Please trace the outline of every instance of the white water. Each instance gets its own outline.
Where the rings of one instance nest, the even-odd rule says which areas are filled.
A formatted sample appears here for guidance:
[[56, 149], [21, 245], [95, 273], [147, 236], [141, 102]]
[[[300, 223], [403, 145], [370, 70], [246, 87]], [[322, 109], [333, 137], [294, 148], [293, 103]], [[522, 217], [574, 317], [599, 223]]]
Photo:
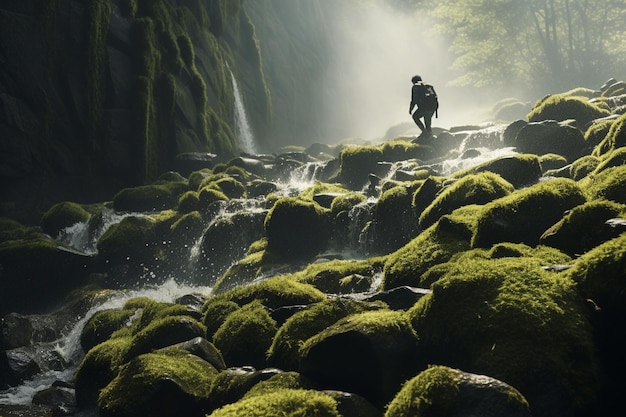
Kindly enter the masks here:
[[254, 138], [243, 102], [240, 90], [234, 74], [230, 71], [235, 98], [234, 103], [234, 108], [236, 136], [238, 144], [243, 151], [250, 154], [255, 154], [256, 150]]
[[52, 348], [71, 366], [62, 371], [51, 371], [39, 374], [29, 380], [23, 382], [20, 386], [11, 388], [0, 392], [0, 404], [30, 404], [33, 396], [37, 392], [50, 387], [56, 380], [71, 381], [76, 367], [85, 355], [80, 346], [80, 335], [85, 324], [95, 313], [102, 310], [122, 308], [128, 300], [138, 297], [147, 297], [159, 302], [173, 302], [184, 295], [199, 294], [209, 298], [211, 291], [211, 287], [193, 287], [180, 284], [171, 279], [158, 286], [147, 287], [141, 290], [125, 291], [120, 291], [104, 302], [94, 305], [84, 316], [79, 318], [69, 331], [55, 342], [51, 343]]

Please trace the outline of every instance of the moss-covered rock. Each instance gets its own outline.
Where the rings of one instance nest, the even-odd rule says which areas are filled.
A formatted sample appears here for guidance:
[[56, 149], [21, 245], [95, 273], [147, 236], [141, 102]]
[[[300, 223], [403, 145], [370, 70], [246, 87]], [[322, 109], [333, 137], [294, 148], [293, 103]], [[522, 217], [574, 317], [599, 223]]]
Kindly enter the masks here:
[[131, 337], [120, 337], [116, 338], [112, 338], [94, 347], [88, 351], [75, 372], [74, 379], [76, 398], [78, 406], [82, 408], [93, 408], [96, 404], [100, 390], [109, 384], [117, 374], [120, 366], [124, 364], [124, 359], [130, 346], [132, 339]]
[[292, 315], [278, 330], [268, 351], [268, 364], [286, 370], [297, 370], [299, 366], [299, 350], [307, 340], [344, 317], [369, 310], [376, 310], [381, 308], [380, 304], [361, 302], [349, 299], [335, 298], [316, 303], [307, 308]]
[[154, 350], [166, 347], [193, 339], [197, 337], [203, 337], [206, 333], [206, 329], [192, 317], [181, 315], [169, 315], [164, 317], [152, 320], [149, 324], [135, 334], [127, 354], [130, 358], [144, 353], [148, 353]]
[[382, 159], [387, 162], [404, 161], [410, 159], [420, 159], [424, 160], [428, 158], [432, 152], [427, 147], [417, 144], [405, 139], [400, 138], [383, 143], [380, 147], [382, 154]]
[[285, 198], [277, 201], [266, 217], [264, 225], [268, 241], [267, 250], [280, 257], [292, 260], [309, 260], [319, 253], [327, 246], [330, 235], [329, 226], [329, 211], [323, 208], [316, 203], [309, 202], [294, 198]]
[[494, 159], [483, 163], [471, 168], [453, 174], [452, 178], [459, 178], [468, 174], [472, 173], [491, 172], [498, 175], [511, 184], [517, 189], [536, 183], [542, 174], [541, 166], [538, 156], [530, 154], [517, 154], [519, 155], [507, 156]]
[[487, 376], [472, 374], [444, 366], [430, 366], [427, 370], [423, 371], [405, 383], [402, 388], [386, 408], [385, 417], [403, 417], [418, 416], [422, 417], [437, 416], [474, 415], [504, 415], [514, 417], [530, 417], [531, 413], [526, 399], [514, 388], [507, 384]]
[[335, 216], [343, 211], [349, 211], [355, 206], [365, 201], [366, 197], [361, 193], [353, 192], [343, 193], [335, 197], [332, 201], [330, 209], [333, 216]]
[[152, 184], [123, 189], [116, 194], [113, 198], [113, 206], [116, 211], [139, 212], [155, 212], [168, 209], [174, 209], [177, 207], [179, 195], [187, 190], [188, 186], [186, 182], [178, 181], [160, 181]]
[[596, 121], [595, 121], [589, 126], [585, 132], [584, 137], [587, 144], [587, 147], [593, 150], [602, 142], [609, 132], [611, 127], [615, 121], [615, 119], [601, 119]]
[[449, 217], [444, 216], [445, 222], [441, 221], [427, 229], [403, 247], [388, 256], [384, 268], [384, 276], [381, 288], [387, 290], [404, 285], [413, 286], [419, 286], [421, 275], [435, 265], [446, 262], [455, 254], [469, 249], [469, 242], [472, 232], [463, 224]]
[[108, 340], [114, 332], [126, 326], [136, 311], [132, 309], [111, 309], [109, 310], [102, 310], [95, 313], [85, 324], [81, 333], [80, 342], [82, 348], [84, 352], [89, 352], [95, 346]]
[[252, 366], [258, 369], [265, 367], [265, 357], [277, 330], [276, 321], [272, 319], [265, 307], [257, 300], [256, 300], [229, 314], [224, 322], [213, 335], [213, 344], [221, 351], [227, 366]]
[[428, 207], [426, 207], [419, 217], [419, 225], [424, 229], [428, 228], [438, 220], [442, 215], [449, 214], [456, 209], [465, 205], [476, 204], [484, 204], [498, 198], [506, 196], [514, 191], [513, 186], [498, 175], [488, 172], [464, 176], [442, 190], [436, 197]]
[[609, 168], [624, 165], [626, 165], [626, 146], [615, 149], [603, 155], [594, 171], [595, 174]]
[[340, 179], [350, 190], [359, 190], [369, 182], [368, 177], [370, 173], [380, 174], [379, 162], [383, 161], [383, 152], [379, 147], [373, 146], [365, 146], [357, 147], [353, 146], [344, 148], [340, 154]]
[[567, 165], [567, 161], [565, 157], [552, 153], [540, 155], [539, 160], [543, 174], [547, 171], [552, 170], [557, 170], [562, 168]]
[[54, 205], [48, 210], [44, 214], [41, 221], [41, 226], [43, 231], [51, 236], [56, 237], [60, 231], [65, 228], [81, 222], [85, 222], [90, 218], [91, 214], [80, 205], [73, 202], [65, 201]]
[[559, 123], [551, 120], [534, 123], [529, 123], [520, 129], [515, 139], [514, 144], [519, 152], [540, 155], [555, 153], [564, 157], [570, 162], [581, 156], [588, 146], [581, 131], [577, 128], [566, 123]]
[[541, 234], [559, 220], [567, 210], [586, 202], [586, 198], [581, 188], [573, 180], [558, 178], [542, 182], [486, 204], [478, 219], [476, 229], [472, 238], [472, 247], [488, 247], [496, 243], [505, 242], [525, 243], [532, 246], [537, 244]]
[[132, 360], [122, 368], [117, 376], [101, 391], [98, 401], [98, 408], [101, 415], [114, 416], [145, 415], [202, 415], [210, 390], [211, 382], [219, 372], [207, 362], [196, 356], [184, 351], [173, 349], [141, 355]]
[[403, 382], [425, 367], [421, 360], [418, 349], [418, 337], [412, 328], [405, 312], [386, 310], [364, 312], [347, 316], [306, 341], [300, 350], [300, 372], [312, 380], [330, 389], [356, 393], [364, 397], [380, 408], [391, 400]]
[[282, 373], [282, 371], [277, 369], [269, 369], [255, 370], [253, 367], [247, 366], [245, 367], [231, 367], [219, 373], [213, 381], [210, 391], [209, 405], [209, 409], [213, 410], [236, 402], [249, 392], [252, 387]]
[[417, 233], [417, 216], [415, 212], [413, 204], [414, 194], [417, 188], [421, 186], [421, 181], [399, 185], [391, 188], [383, 192], [377, 202], [373, 216], [371, 228], [372, 235], [368, 236], [369, 245], [368, 250], [374, 254], [386, 254], [396, 250], [411, 240]]
[[186, 191], [179, 196], [178, 201], [177, 209], [179, 213], [186, 214], [198, 210], [200, 206], [199, 199], [199, 193], [196, 191]]
[[604, 226], [606, 221], [613, 218], [626, 216], [626, 205], [604, 200], [595, 200], [573, 208], [558, 222], [543, 233], [540, 239], [540, 243], [557, 248], [573, 256], [582, 254], [597, 246], [603, 242], [614, 237], [608, 227]]
[[580, 184], [587, 195], [589, 200], [604, 199], [620, 203], [626, 203], [626, 166], [619, 166], [606, 169], [596, 174], [588, 176], [581, 180]]
[[617, 148], [626, 146], [626, 114], [622, 114], [618, 119], [613, 122], [604, 138], [593, 150], [593, 155], [599, 157]]
[[[296, 281], [309, 284], [321, 291], [327, 294], [346, 294], [370, 290], [374, 280], [374, 276], [381, 271], [384, 258], [371, 258], [364, 260], [335, 260], [324, 262], [318, 262], [310, 264], [300, 272], [295, 272], [289, 276]], [[366, 283], [355, 283], [350, 279], [356, 275], [366, 279]], [[360, 291], [356, 291], [359, 287], [365, 284], [365, 288]]]
[[46, 236], [27, 229], [17, 227], [8, 233], [13, 238], [22, 235], [23, 239], [12, 239], [0, 243], [0, 263], [1, 267], [0, 292], [0, 314], [5, 314], [11, 312], [32, 313], [37, 312], [42, 313], [57, 306], [71, 291], [85, 284], [87, 275], [92, 269], [94, 263], [92, 258], [71, 248], [62, 245]]
[[575, 119], [579, 127], [583, 127], [593, 120], [603, 117], [608, 116], [610, 112], [591, 102], [586, 97], [578, 97], [556, 94], [544, 98], [538, 101], [527, 116], [529, 122], [538, 122], [548, 120], [554, 120], [558, 122], [564, 121], [570, 119]]
[[587, 155], [578, 159], [571, 164], [570, 169], [570, 173], [569, 177], [574, 180], [577, 181], [583, 178], [596, 169], [600, 162], [600, 160], [596, 157], [591, 155]]
[[533, 415], [550, 415], [557, 411], [563, 415], [571, 415], [591, 404], [598, 391], [598, 365], [584, 301], [579, 297], [574, 282], [566, 277], [545, 271], [539, 261], [522, 258], [500, 258], [491, 260], [469, 259], [457, 263], [441, 278], [431, 285], [432, 293], [421, 298], [408, 313], [420, 338], [420, 345], [428, 362], [437, 363], [496, 378], [510, 384], [519, 390], [529, 402]]
[[263, 395], [255, 395], [244, 399], [233, 404], [227, 405], [209, 414], [208, 417], [234, 417], [238, 416], [261, 417], [267, 417], [279, 415], [300, 416], [304, 416], [313, 415], [321, 417], [342, 417], [337, 410], [337, 402], [329, 395], [318, 391], [299, 389], [280, 389]]

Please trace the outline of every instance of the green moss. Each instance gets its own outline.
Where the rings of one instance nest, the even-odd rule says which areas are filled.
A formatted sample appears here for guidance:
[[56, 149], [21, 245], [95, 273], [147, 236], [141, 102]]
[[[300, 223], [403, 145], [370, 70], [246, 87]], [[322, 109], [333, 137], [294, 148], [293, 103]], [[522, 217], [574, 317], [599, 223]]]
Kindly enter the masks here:
[[298, 312], [291, 316], [280, 328], [274, 338], [268, 353], [268, 363], [281, 369], [288, 370], [297, 370], [299, 365], [299, 351], [307, 340], [344, 317], [372, 309], [381, 309], [379, 304], [361, 302], [349, 299], [334, 298], [316, 303], [304, 310]]
[[[210, 393], [209, 388], [218, 371], [207, 362], [194, 355], [182, 350], [169, 350], [141, 355], [124, 366], [116, 377], [101, 391], [98, 402], [101, 413], [127, 415], [133, 410], [144, 415], [153, 415], [164, 412], [164, 407], [176, 407], [170, 411], [185, 414], [193, 411], [198, 412], [197, 405], [200, 401], [207, 398]], [[178, 398], [171, 398], [174, 394]]]
[[236, 417], [245, 415], [251, 417], [267, 417], [279, 415], [292, 416], [342, 417], [337, 410], [337, 402], [330, 396], [318, 391], [298, 389], [280, 389], [265, 395], [256, 395], [225, 406], [208, 415], [208, 417]]
[[261, 395], [265, 395], [282, 389], [309, 389], [313, 388], [313, 383], [297, 372], [290, 371], [286, 372], [282, 372], [272, 376], [267, 380], [259, 382], [250, 389], [244, 396], [244, 398], [248, 398]]
[[421, 183], [413, 195], [412, 205], [416, 211], [416, 215], [419, 216], [426, 207], [431, 204], [431, 203], [439, 192], [443, 189], [446, 179], [447, 178], [431, 176], [421, 182]]
[[[610, 240], [590, 250], [578, 258], [571, 269], [566, 271], [565, 275], [577, 283], [579, 291], [584, 298], [590, 300], [600, 309], [605, 309], [612, 312], [621, 311], [624, 318], [624, 296], [626, 289], [624, 274], [626, 263], [626, 233]], [[614, 316], [606, 316], [613, 321]]]
[[460, 378], [459, 371], [443, 366], [432, 366], [405, 383], [402, 389], [388, 406], [385, 413], [385, 417], [432, 416], [439, 415], [443, 416], [452, 414], [456, 408], [459, 395], [459, 388]]
[[547, 388], [563, 389], [567, 396], [565, 402], [581, 409], [592, 401], [597, 391], [598, 370], [594, 344], [584, 302], [578, 295], [574, 282], [566, 277], [545, 271], [539, 261], [525, 258], [500, 258], [492, 260], [470, 259], [456, 262], [448, 272], [431, 286], [432, 293], [421, 298], [408, 312], [414, 327], [420, 336], [420, 343], [431, 363], [441, 363], [473, 373], [484, 374], [505, 381], [518, 389], [528, 400], [532, 407], [535, 400], [541, 401]]
[[350, 192], [339, 195], [333, 199], [330, 209], [332, 214], [335, 215], [343, 211], [348, 211], [355, 206], [365, 201], [367, 199], [363, 194], [355, 192]]
[[419, 218], [419, 226], [425, 229], [430, 226], [443, 215], [448, 214], [460, 207], [471, 204], [484, 204], [501, 197], [508, 195], [514, 191], [513, 186], [498, 175], [488, 172], [478, 174], [468, 175], [463, 177], [449, 186], [443, 189], [426, 209], [422, 213]]
[[602, 120], [593, 122], [589, 128], [585, 131], [584, 138], [587, 143], [589, 147], [594, 148], [600, 144], [606, 137], [615, 121], [616, 120], [611, 119], [609, 120]]
[[612, 123], [608, 132], [604, 138], [594, 149], [592, 155], [599, 157], [606, 154], [612, 150], [626, 146], [626, 114], [622, 114], [619, 118]]
[[626, 166], [619, 166], [606, 169], [596, 174], [589, 175], [580, 181], [580, 185], [585, 191], [589, 200], [602, 199], [610, 200], [620, 203], [626, 203]]
[[77, 403], [80, 407], [87, 408], [91, 408], [96, 405], [99, 391], [110, 383], [117, 374], [120, 366], [124, 363], [124, 360], [132, 339], [129, 337], [111, 338], [89, 350], [79, 365], [74, 376]]
[[[466, 230], [465, 237], [461, 236], [455, 231], [441, 226], [442, 223], [437, 223], [419, 235], [403, 247], [388, 256], [384, 268], [384, 276], [381, 289], [387, 290], [404, 285], [418, 286], [422, 274], [435, 265], [446, 262], [455, 254], [469, 249], [469, 235]], [[464, 230], [463, 225], [455, 223]], [[455, 222], [448, 217], [449, 221]]]
[[59, 232], [65, 228], [81, 222], [85, 222], [90, 218], [91, 214], [80, 205], [73, 202], [65, 201], [54, 205], [44, 213], [41, 222], [41, 226], [44, 232], [52, 236], [57, 236]]
[[622, 81], [618, 81], [613, 84], [606, 89], [602, 94], [603, 97], [610, 97], [619, 95], [624, 94], [626, 94], [626, 83]]
[[252, 285], [238, 287], [224, 293], [216, 295], [213, 299], [220, 300], [231, 300], [241, 306], [257, 300], [267, 307], [274, 309], [282, 306], [314, 303], [325, 299], [325, 294], [311, 286], [311, 285], [297, 282], [289, 277], [278, 276]]
[[558, 178], [539, 183], [505, 197], [493, 201], [485, 205], [483, 213], [479, 216], [476, 229], [471, 241], [472, 247], [488, 247], [495, 243], [504, 242], [525, 243], [532, 246], [537, 244], [542, 233], [560, 219], [565, 211], [584, 203], [586, 199], [581, 187], [572, 180]]
[[277, 201], [266, 217], [264, 225], [268, 242], [267, 250], [282, 258], [296, 260], [305, 260], [313, 258], [327, 246], [330, 235], [329, 224], [329, 210], [324, 209], [316, 203], [293, 198], [284, 198]]
[[315, 195], [325, 193], [346, 193], [347, 191], [344, 187], [334, 184], [330, 184], [317, 181], [315, 184], [305, 189], [298, 194], [298, 197], [304, 200], [313, 201]]
[[576, 181], [580, 180], [596, 169], [600, 162], [598, 158], [591, 155], [587, 155], [580, 158], [573, 162], [570, 168], [570, 178]]
[[365, 146], [355, 147], [345, 147], [341, 152], [339, 157], [341, 170], [340, 175], [341, 180], [350, 190], [358, 190], [366, 184], [370, 173], [374, 173], [378, 171], [377, 166], [383, 159], [383, 155], [382, 151], [379, 147], [371, 146]]
[[225, 321], [230, 314], [240, 308], [238, 304], [230, 300], [219, 298], [211, 298], [203, 307], [203, 317], [202, 322], [206, 329], [206, 338], [211, 341], [213, 340], [213, 336], [217, 330]]
[[147, 217], [137, 217], [131, 216], [123, 219], [118, 223], [111, 226], [97, 242], [98, 256], [103, 259], [116, 262], [128, 260], [137, 261], [152, 259], [156, 238], [155, 231], [155, 221]]
[[386, 142], [380, 145], [383, 160], [390, 162], [403, 161], [410, 159], [419, 158], [426, 159], [427, 154], [425, 148], [419, 145], [403, 139], [397, 139], [395, 140]]
[[125, 188], [118, 192], [113, 198], [113, 204], [116, 211], [146, 212], [163, 210], [177, 207], [179, 195], [187, 190], [187, 184], [180, 182], [163, 182], [129, 188]]
[[603, 155], [599, 163], [593, 172], [596, 174], [608, 168], [617, 166], [626, 165], [626, 146], [617, 148]]
[[503, 157], [488, 161], [466, 170], [456, 172], [451, 176], [454, 178], [460, 178], [468, 174], [472, 174], [484, 172], [491, 172], [500, 176], [511, 184], [516, 188], [521, 188], [535, 183], [542, 175], [541, 165], [538, 156], [533, 154], [515, 154], [517, 155]]
[[246, 187], [240, 182], [234, 178], [226, 176], [217, 180], [213, 182], [207, 186], [217, 190], [223, 193], [229, 198], [240, 198], [244, 196], [246, 192]]
[[[463, 402], [463, 373], [459, 370], [439, 365], [434, 365], [407, 381], [386, 409], [385, 417], [434, 416], [444, 416], [456, 414], [459, 409], [472, 408], [472, 405]], [[529, 405], [526, 400], [518, 391], [513, 388], [493, 387], [505, 398], [501, 399], [490, 397], [490, 405], [496, 407], [506, 404], [506, 413], [515, 413], [515, 415], [530, 415]]]
[[128, 325], [131, 317], [135, 314], [135, 310], [125, 309], [114, 309], [112, 310], [102, 310], [95, 313], [85, 324], [81, 333], [80, 341], [83, 351], [88, 352], [96, 345], [104, 342], [110, 338], [114, 332]]
[[89, 80], [87, 84], [87, 99], [89, 110], [90, 123], [89, 124], [90, 147], [94, 155], [102, 151], [103, 129], [101, 120], [105, 94], [105, 69], [107, 52], [106, 48], [107, 36], [112, 8], [109, 0], [97, 0], [89, 3], [88, 10], [89, 21], [88, 22], [89, 44], [87, 56], [86, 71]]
[[230, 199], [226, 194], [216, 187], [215, 189], [210, 186], [206, 186], [200, 190], [198, 195], [199, 203], [200, 208], [204, 210], [211, 204], [220, 201], [227, 201]]
[[542, 171], [544, 173], [549, 170], [559, 169], [567, 165], [568, 162], [566, 158], [560, 155], [555, 154], [552, 153], [548, 154], [540, 155], [539, 160]]
[[610, 112], [593, 103], [589, 102], [587, 98], [570, 96], [560, 94], [556, 94], [540, 100], [533, 108], [527, 116], [529, 122], [536, 122], [548, 120], [564, 121], [570, 119], [574, 119], [580, 127], [585, 126], [593, 120], [610, 115]]
[[167, 316], [154, 319], [134, 335], [131, 345], [127, 353], [129, 358], [158, 349], [162, 348], [193, 339], [196, 337], [204, 337], [206, 330], [203, 326], [190, 316], [180, 315], [167, 315]]
[[40, 238], [40, 232], [39, 228], [30, 226], [25, 226], [13, 219], [0, 217], [0, 244], [7, 241], [16, 240], [31, 240]]
[[267, 310], [260, 301], [256, 300], [227, 315], [226, 319], [213, 336], [213, 343], [221, 352], [227, 365], [232, 366], [252, 366], [258, 369], [265, 367], [265, 355], [271, 344], [277, 330], [276, 321], [271, 318]]
[[541, 237], [540, 242], [557, 248], [573, 256], [582, 254], [586, 252], [602, 242], [605, 232], [603, 228], [606, 221], [612, 218], [626, 216], [626, 205], [604, 200], [594, 200], [576, 207], [571, 210], [558, 222], [546, 231]]
[[180, 195], [178, 199], [178, 211], [183, 214], [189, 213], [198, 210], [199, 206], [199, 196], [198, 192], [194, 191], [187, 191]]
[[334, 260], [326, 262], [318, 262], [310, 264], [303, 270], [289, 275], [290, 278], [303, 283], [309, 284], [325, 293], [332, 293], [339, 294], [352, 292], [343, 287], [347, 284], [343, 279], [354, 274], [371, 277], [382, 269], [383, 258], [371, 258], [364, 260]]

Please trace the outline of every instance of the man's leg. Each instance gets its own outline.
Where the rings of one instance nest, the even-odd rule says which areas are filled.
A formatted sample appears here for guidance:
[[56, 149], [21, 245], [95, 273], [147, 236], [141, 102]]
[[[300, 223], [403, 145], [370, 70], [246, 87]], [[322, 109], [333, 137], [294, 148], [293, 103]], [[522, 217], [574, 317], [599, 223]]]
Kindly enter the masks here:
[[425, 127], [428, 132], [432, 131], [431, 130], [431, 126], [433, 113], [428, 112], [424, 116]]
[[421, 115], [421, 112], [418, 110], [412, 114], [412, 117], [416, 124], [420, 129], [422, 131], [426, 130], [424, 125], [420, 119]]

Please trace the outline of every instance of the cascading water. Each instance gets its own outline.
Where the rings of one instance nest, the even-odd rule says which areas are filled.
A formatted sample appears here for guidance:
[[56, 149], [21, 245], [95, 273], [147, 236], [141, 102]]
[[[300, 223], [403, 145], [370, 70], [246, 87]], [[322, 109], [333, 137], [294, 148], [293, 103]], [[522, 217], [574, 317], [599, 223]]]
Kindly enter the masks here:
[[236, 79], [232, 71], [229, 68], [234, 92], [234, 109], [236, 133], [238, 144], [244, 152], [251, 154], [256, 154], [256, 149], [254, 141], [254, 137], [250, 126], [240, 90]]

